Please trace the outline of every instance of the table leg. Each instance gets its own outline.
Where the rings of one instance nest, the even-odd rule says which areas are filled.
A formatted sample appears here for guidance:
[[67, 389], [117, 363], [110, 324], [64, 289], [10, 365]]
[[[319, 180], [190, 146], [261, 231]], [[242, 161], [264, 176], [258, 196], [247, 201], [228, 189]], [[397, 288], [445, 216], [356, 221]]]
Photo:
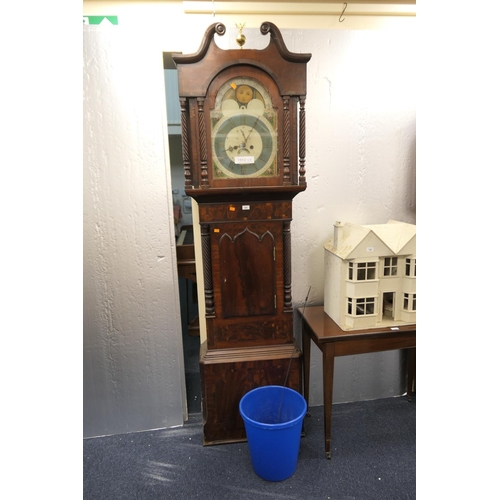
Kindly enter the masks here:
[[310, 416], [309, 409], [309, 395], [310, 373], [310, 361], [311, 339], [309, 333], [307, 330], [307, 326], [304, 325], [302, 331], [302, 340], [303, 360], [304, 392], [304, 398], [307, 404], [307, 415]]
[[332, 415], [333, 393], [334, 358], [334, 344], [324, 344], [322, 348], [323, 356], [323, 390], [324, 412], [325, 453], [327, 459], [331, 459], [331, 419]]
[[411, 401], [411, 397], [412, 395], [416, 377], [416, 348], [407, 349], [407, 397], [408, 401]]

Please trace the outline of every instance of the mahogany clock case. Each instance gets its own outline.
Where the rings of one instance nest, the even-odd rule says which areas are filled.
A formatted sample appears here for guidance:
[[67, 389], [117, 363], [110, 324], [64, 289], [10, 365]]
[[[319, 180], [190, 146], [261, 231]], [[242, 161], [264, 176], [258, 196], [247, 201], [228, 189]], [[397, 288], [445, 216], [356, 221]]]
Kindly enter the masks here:
[[[293, 312], [291, 281], [291, 226], [293, 198], [306, 188], [305, 167], [305, 120], [306, 64], [312, 55], [289, 53], [277, 27], [271, 23], [262, 23], [262, 35], [270, 34], [270, 44], [263, 50], [242, 49], [226, 50], [219, 49], [213, 40], [214, 34], [223, 35], [226, 27], [219, 23], [208, 27], [197, 54], [173, 56], [178, 71], [185, 191], [198, 202], [205, 301], [206, 339], [200, 349], [200, 359], [204, 444], [217, 444], [245, 440], [244, 424], [239, 414], [239, 402], [247, 391], [263, 385], [286, 385], [302, 393], [302, 354], [293, 337]], [[248, 90], [246, 98], [237, 94]]]

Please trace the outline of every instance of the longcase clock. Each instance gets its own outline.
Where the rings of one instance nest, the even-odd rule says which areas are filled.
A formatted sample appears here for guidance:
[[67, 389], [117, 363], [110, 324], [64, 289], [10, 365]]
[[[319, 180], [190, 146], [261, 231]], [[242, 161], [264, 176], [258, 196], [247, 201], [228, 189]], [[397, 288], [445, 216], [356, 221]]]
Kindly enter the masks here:
[[260, 32], [271, 40], [264, 50], [235, 49], [223, 51], [215, 44], [214, 35], [225, 35], [225, 26], [219, 22], [206, 29], [199, 51], [194, 54], [173, 56], [178, 70], [184, 172], [186, 193], [198, 202], [200, 222], [207, 338], [200, 348], [204, 445], [246, 440], [244, 426], [238, 410], [239, 401], [246, 392], [261, 385], [284, 385], [302, 392], [301, 352], [294, 340], [291, 283], [291, 239], [292, 199], [306, 188], [305, 167], [305, 123], [306, 67], [311, 55], [292, 53], [286, 48], [279, 30], [274, 24], [267, 22], [261, 25]]

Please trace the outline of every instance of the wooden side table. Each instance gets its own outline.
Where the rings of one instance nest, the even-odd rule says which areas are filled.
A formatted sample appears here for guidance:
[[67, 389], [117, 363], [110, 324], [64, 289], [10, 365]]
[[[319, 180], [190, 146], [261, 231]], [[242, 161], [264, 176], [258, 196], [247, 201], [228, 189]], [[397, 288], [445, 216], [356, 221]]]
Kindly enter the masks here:
[[323, 384], [325, 449], [326, 457], [331, 459], [331, 423], [333, 396], [334, 358], [340, 356], [369, 353], [390, 350], [407, 349], [407, 391], [408, 399], [411, 399], [415, 379], [416, 365], [416, 325], [401, 325], [398, 329], [388, 328], [379, 328], [344, 331], [325, 313], [323, 306], [313, 306], [298, 310], [303, 320], [303, 333], [302, 337], [304, 378], [304, 397], [309, 404], [310, 360], [311, 338], [321, 351], [323, 358]]

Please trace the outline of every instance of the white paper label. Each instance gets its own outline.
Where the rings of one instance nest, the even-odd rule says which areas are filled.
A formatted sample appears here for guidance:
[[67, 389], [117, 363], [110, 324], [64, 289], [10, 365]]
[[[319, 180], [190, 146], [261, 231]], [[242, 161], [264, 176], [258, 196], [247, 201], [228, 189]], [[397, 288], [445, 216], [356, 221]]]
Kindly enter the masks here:
[[234, 158], [235, 164], [252, 164], [255, 162], [254, 157], [255, 156], [237, 156]]
[[242, 210], [250, 210], [250, 205], [242, 205]]

